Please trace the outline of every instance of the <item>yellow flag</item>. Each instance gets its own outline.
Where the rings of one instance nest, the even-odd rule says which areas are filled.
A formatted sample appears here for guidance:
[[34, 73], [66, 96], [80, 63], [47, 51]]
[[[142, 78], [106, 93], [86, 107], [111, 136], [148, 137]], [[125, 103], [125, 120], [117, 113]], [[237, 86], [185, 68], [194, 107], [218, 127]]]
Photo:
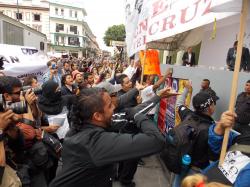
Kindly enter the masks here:
[[214, 20], [213, 31], [210, 39], [212, 40], [216, 38], [216, 17]]

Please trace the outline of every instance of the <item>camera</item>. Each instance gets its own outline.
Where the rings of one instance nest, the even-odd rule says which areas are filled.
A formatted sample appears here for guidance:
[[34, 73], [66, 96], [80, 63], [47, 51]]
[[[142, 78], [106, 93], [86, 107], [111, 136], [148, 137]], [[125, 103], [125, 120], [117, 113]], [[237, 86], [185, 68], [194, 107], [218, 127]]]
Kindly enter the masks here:
[[52, 66], [52, 69], [57, 69], [57, 68], [56, 64], [52, 64], [51, 68]]
[[40, 86], [33, 88], [30, 86], [23, 86], [22, 89], [24, 96], [26, 92], [30, 89], [32, 89], [30, 90], [36, 94], [34, 95], [38, 95], [42, 94], [42, 87]]
[[5, 102], [4, 98], [2, 94], [0, 94], [0, 112], [3, 112], [7, 110], [5, 109], [11, 109], [14, 113], [19, 114], [23, 114], [28, 112], [28, 109], [26, 101], [22, 101], [13, 103], [9, 103]]

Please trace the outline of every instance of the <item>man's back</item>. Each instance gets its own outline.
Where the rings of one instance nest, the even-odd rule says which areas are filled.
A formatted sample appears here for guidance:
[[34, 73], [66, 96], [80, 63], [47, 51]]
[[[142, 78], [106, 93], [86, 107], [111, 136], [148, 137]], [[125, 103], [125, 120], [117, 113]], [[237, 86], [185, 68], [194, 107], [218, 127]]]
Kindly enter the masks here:
[[91, 124], [85, 124], [81, 131], [69, 137], [65, 138], [64, 142], [64, 146], [62, 154], [63, 162], [63, 168], [56, 178], [51, 184], [51, 187], [67, 187], [71, 186], [78, 187], [107, 187], [112, 187], [111, 175], [112, 176], [113, 163], [124, 160], [152, 154], [158, 152], [162, 149], [164, 143], [164, 139], [161, 135], [156, 127], [148, 120], [143, 116], [138, 121], [141, 126], [142, 133], [135, 135], [114, 133], [106, 131], [105, 129]]
[[181, 106], [180, 105], [179, 110], [180, 117], [182, 121], [191, 116], [191, 117], [196, 118], [199, 120], [200, 120], [200, 125], [202, 125], [201, 131], [200, 131], [198, 136], [193, 146], [192, 159], [192, 166], [194, 166], [202, 169], [208, 166], [209, 162], [209, 157], [208, 152], [209, 154], [209, 148], [207, 143], [208, 139], [208, 130], [210, 126], [211, 125], [212, 125], [214, 121], [213, 120], [210, 116], [200, 113], [194, 112], [189, 109], [185, 106]]

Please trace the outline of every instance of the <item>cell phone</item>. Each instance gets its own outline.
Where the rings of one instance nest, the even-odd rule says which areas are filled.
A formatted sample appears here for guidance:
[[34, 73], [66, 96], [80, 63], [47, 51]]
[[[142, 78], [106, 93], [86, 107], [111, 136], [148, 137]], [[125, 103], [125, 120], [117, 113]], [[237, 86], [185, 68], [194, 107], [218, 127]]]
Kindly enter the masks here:
[[56, 69], [56, 64], [52, 64], [52, 69]]

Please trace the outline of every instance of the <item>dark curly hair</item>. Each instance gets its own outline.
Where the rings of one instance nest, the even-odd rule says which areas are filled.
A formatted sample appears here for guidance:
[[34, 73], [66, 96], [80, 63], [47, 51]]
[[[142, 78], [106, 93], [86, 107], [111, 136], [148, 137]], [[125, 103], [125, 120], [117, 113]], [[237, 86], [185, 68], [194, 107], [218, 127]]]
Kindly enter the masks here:
[[64, 86], [65, 86], [65, 84], [67, 76], [71, 76], [72, 78], [72, 75], [70, 74], [64, 74], [61, 79], [61, 85]]
[[67, 136], [71, 136], [75, 134], [80, 131], [86, 122], [89, 122], [95, 112], [103, 112], [104, 106], [103, 94], [107, 91], [101, 88], [89, 88], [87, 89], [82, 89], [80, 94], [73, 103], [73, 104], [70, 111], [68, 116], [70, 125], [70, 130]]

